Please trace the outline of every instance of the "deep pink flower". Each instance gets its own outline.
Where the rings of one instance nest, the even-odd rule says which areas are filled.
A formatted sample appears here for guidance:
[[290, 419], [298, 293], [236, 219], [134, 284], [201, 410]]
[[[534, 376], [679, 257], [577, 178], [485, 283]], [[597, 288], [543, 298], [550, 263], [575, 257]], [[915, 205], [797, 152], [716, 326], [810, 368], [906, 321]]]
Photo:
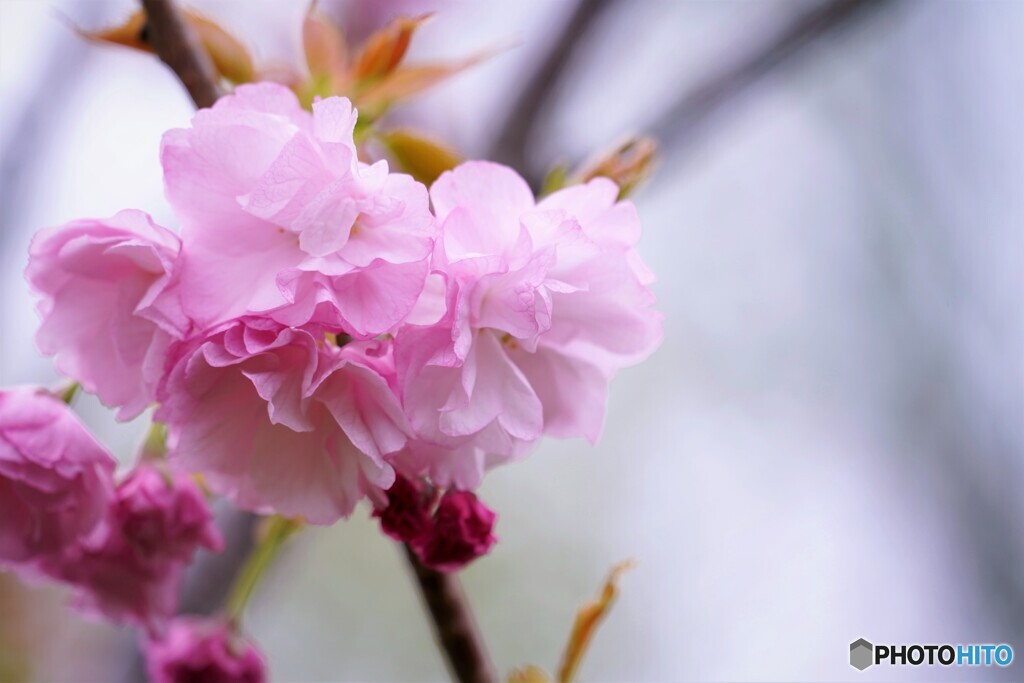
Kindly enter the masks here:
[[446, 312], [436, 325], [406, 325], [396, 336], [396, 358], [404, 405], [418, 438], [398, 457], [410, 472], [428, 475], [439, 484], [474, 487], [486, 467], [524, 454], [541, 434], [597, 440], [603, 424], [609, 382], [618, 369], [638, 362], [651, 353], [661, 340], [661, 315], [652, 309], [651, 274], [635, 251], [641, 228], [633, 204], [617, 201], [618, 188], [605, 178], [562, 190], [537, 203], [525, 182], [510, 168], [487, 162], [467, 162], [439, 177], [430, 192], [440, 230], [432, 266], [446, 281]]
[[312, 523], [327, 524], [349, 514], [369, 489], [391, 487], [395, 473], [384, 457], [404, 447], [408, 430], [402, 410], [384, 375], [391, 373], [391, 358], [383, 342], [352, 342], [339, 349], [319, 327], [288, 328], [261, 317], [236, 321], [219, 331], [174, 349], [173, 366], [160, 392], [163, 403], [156, 416], [169, 424], [172, 445], [171, 462], [184, 470], [202, 472], [211, 489], [227, 496], [242, 508], [303, 518]]
[[188, 475], [167, 473], [157, 466], [141, 462], [118, 487], [114, 510], [114, 523], [127, 543], [139, 563], [175, 561], [188, 564], [199, 546], [215, 551], [222, 550], [223, 540], [202, 491]]
[[229, 624], [220, 620], [185, 617], [179, 617], [172, 622], [166, 635], [161, 640], [149, 640], [144, 647], [150, 683], [263, 683], [267, 680], [265, 660], [252, 642], [246, 640]]
[[415, 543], [427, 533], [431, 524], [430, 508], [433, 496], [420, 483], [397, 474], [394, 484], [386, 492], [387, 504], [376, 507], [373, 514], [381, 520], [381, 527], [384, 533], [397, 541]]
[[266, 313], [290, 326], [315, 321], [339, 328], [357, 338], [369, 338], [392, 329], [411, 311], [424, 285], [435, 228], [425, 187], [408, 176], [389, 173], [386, 161], [369, 165], [359, 161], [353, 141], [356, 114], [347, 99], [334, 97], [315, 103], [312, 114], [302, 109], [292, 91], [273, 83], [243, 85], [208, 109], [197, 112], [190, 129], [171, 130], [164, 135], [161, 154], [167, 195], [181, 221], [185, 258], [183, 278], [185, 309], [205, 327], [251, 313]]
[[117, 527], [108, 527], [108, 532], [100, 542], [92, 544], [80, 544], [66, 552], [57, 560], [47, 561], [42, 570], [50, 577], [67, 583], [75, 588], [75, 607], [84, 614], [116, 623], [130, 623], [144, 628], [151, 633], [159, 633], [166, 622], [177, 610], [184, 564], [172, 560], [140, 562], [134, 546], [121, 536]]
[[78, 604], [84, 611], [98, 613], [115, 622], [126, 621], [144, 626], [155, 632], [176, 610], [183, 570], [199, 547], [220, 551], [223, 542], [204, 497], [196, 484], [186, 475], [171, 475], [150, 464], [142, 463], [118, 486], [115, 498], [98, 537], [66, 550], [60, 559], [46, 564], [44, 569], [49, 575], [72, 584], [78, 589]]
[[118, 408], [119, 419], [132, 419], [154, 400], [154, 390], [162, 372], [164, 352], [171, 339], [182, 336], [190, 326], [181, 309], [175, 286], [179, 240], [175, 234], [159, 226], [145, 213], [128, 209], [104, 220], [82, 220], [39, 232], [32, 242], [26, 276], [40, 298], [38, 307], [43, 319], [35, 340], [43, 354], [56, 354], [56, 363], [61, 372], [80, 382], [87, 391], [97, 394], [104, 404]]
[[450, 490], [442, 496], [427, 532], [412, 545], [423, 565], [445, 572], [456, 571], [475, 559], [487, 553], [497, 540], [492, 532], [497, 515], [482, 503], [472, 492]]
[[71, 410], [60, 400], [43, 390], [29, 387], [0, 390], [0, 561], [33, 564], [59, 554], [67, 547], [94, 534], [105, 514], [113, 494], [112, 478], [115, 462], [111, 455], [95, 441]]

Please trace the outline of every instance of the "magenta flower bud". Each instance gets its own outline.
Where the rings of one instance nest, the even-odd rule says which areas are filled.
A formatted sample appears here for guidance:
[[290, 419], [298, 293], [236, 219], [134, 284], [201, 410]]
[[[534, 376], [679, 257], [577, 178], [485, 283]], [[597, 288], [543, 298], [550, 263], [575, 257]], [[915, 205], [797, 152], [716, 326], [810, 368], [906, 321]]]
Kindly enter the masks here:
[[387, 507], [374, 509], [373, 516], [380, 518], [382, 531], [387, 535], [400, 542], [415, 543], [424, 536], [431, 524], [430, 511], [431, 495], [413, 480], [397, 475], [395, 482], [387, 492]]
[[170, 475], [153, 466], [141, 463], [118, 488], [114, 513], [122, 534], [140, 563], [169, 561], [190, 562], [196, 549], [201, 546], [218, 552], [223, 546], [223, 540], [213, 521], [212, 514], [200, 489], [187, 475]]
[[148, 464], [140, 464], [117, 488], [115, 500], [98, 538], [91, 543], [82, 543], [66, 552], [58, 561], [47, 563], [46, 572], [77, 587], [79, 608], [117, 622], [127, 621], [144, 627], [156, 634], [176, 609], [183, 570], [199, 546], [220, 551], [223, 542], [200, 490], [190, 478], [184, 475], [171, 476]]
[[145, 654], [151, 683], [181, 683], [185, 682], [220, 683], [264, 683], [267, 679], [264, 658], [254, 645], [243, 638], [229, 624], [219, 620], [184, 617], [173, 620], [164, 639], [149, 641], [145, 646]]
[[440, 500], [429, 531], [414, 547], [421, 561], [427, 566], [445, 572], [455, 571], [488, 552], [497, 539], [492, 532], [497, 515], [482, 503], [473, 492], [465, 491], [448, 491]]
[[93, 534], [106, 512], [113, 494], [112, 476], [115, 465], [114, 459], [89, 433], [66, 404], [41, 389], [21, 387], [0, 391], [0, 562], [33, 563], [59, 554], [67, 547]]

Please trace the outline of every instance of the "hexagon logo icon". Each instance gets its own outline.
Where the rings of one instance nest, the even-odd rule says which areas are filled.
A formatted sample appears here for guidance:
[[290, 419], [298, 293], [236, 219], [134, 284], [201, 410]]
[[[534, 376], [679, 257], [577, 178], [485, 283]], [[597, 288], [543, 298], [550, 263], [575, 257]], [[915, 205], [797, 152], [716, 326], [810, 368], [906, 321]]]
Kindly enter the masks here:
[[850, 644], [850, 665], [859, 670], [862, 671], [873, 664], [873, 645], [865, 639], [861, 638]]

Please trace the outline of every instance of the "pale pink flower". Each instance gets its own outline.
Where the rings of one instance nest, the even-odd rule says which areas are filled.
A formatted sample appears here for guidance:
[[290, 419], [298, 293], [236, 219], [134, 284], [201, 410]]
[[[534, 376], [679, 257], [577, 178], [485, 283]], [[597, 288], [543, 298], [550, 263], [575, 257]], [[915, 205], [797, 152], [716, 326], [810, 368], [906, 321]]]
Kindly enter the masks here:
[[71, 410], [60, 400], [43, 390], [29, 387], [0, 390], [0, 562], [26, 563], [32, 566], [43, 560], [58, 555], [66, 548], [95, 534], [112, 498], [115, 460], [88, 432]]
[[357, 115], [347, 99], [334, 97], [315, 103], [312, 114], [302, 109], [292, 91], [275, 83], [245, 85], [194, 116], [192, 128], [167, 131], [161, 153], [167, 195], [180, 219], [186, 259], [183, 274], [186, 310], [205, 327], [254, 312], [267, 313], [288, 325], [301, 325], [312, 320], [340, 329], [357, 338], [369, 338], [392, 329], [410, 312], [423, 288], [435, 229], [425, 187], [406, 175], [389, 173], [386, 161], [369, 165], [359, 161], [352, 137]]
[[32, 242], [26, 276], [40, 298], [38, 307], [43, 319], [35, 340], [43, 354], [55, 354], [58, 370], [81, 383], [88, 392], [96, 393], [104, 404], [119, 408], [118, 418], [131, 419], [151, 403], [162, 371], [163, 355], [171, 339], [182, 336], [190, 326], [181, 309], [174, 286], [180, 242], [175, 234], [155, 224], [147, 214], [127, 209], [105, 220], [81, 220], [39, 232]]
[[267, 679], [265, 659], [253, 643], [243, 638], [230, 623], [214, 618], [181, 617], [174, 619], [163, 639], [149, 639], [144, 648], [147, 664], [147, 669], [151, 683], [264, 683]]
[[372, 488], [389, 488], [395, 474], [385, 457], [405, 446], [408, 431], [400, 405], [384, 375], [393, 373], [387, 345], [381, 342], [352, 342], [339, 349], [318, 327], [288, 328], [262, 317], [236, 321], [217, 332], [174, 349], [173, 366], [161, 391], [162, 405], [156, 416], [170, 425], [173, 464], [184, 470], [202, 472], [209, 487], [246, 509], [302, 517], [311, 523], [327, 524], [351, 513], [357, 502]]
[[117, 488], [115, 499], [97, 537], [66, 550], [59, 559], [46, 563], [43, 568], [50, 576], [67, 582], [77, 587], [79, 608], [89, 613], [95, 613], [115, 622], [126, 621], [144, 626], [155, 633], [176, 610], [183, 571], [200, 546], [218, 552], [224, 545], [202, 492], [187, 475], [171, 475], [155, 465], [140, 463]]
[[638, 362], [651, 353], [661, 340], [661, 315], [653, 310], [652, 277], [635, 250], [641, 227], [632, 203], [617, 201], [618, 188], [605, 178], [562, 190], [537, 203], [525, 182], [510, 168], [487, 162], [467, 162], [439, 177], [430, 192], [440, 231], [432, 266], [447, 279], [447, 312], [435, 325], [408, 325], [396, 335], [396, 356], [405, 409], [419, 438], [397, 459], [411, 472], [428, 475], [443, 485], [475, 486], [486, 467], [524, 453], [541, 434], [597, 440], [603, 424], [609, 383], [618, 369]]

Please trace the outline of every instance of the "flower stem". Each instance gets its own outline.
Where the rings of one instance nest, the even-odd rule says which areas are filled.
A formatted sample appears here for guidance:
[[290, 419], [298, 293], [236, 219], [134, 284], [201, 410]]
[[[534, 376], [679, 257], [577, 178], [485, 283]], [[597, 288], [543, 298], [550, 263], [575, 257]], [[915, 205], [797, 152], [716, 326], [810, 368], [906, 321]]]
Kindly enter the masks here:
[[436, 638], [444, 653], [451, 675], [460, 683], [496, 683], [498, 678], [484, 641], [456, 574], [439, 572], [423, 565], [410, 547], [403, 543], [407, 559], [412, 569], [428, 612], [432, 620]]
[[158, 461], [165, 458], [167, 451], [167, 445], [166, 443], [167, 431], [166, 425], [160, 422], [153, 421], [151, 424], [144, 441], [139, 456], [141, 460]]
[[278, 554], [285, 540], [301, 527], [301, 522], [275, 515], [264, 520], [257, 545], [247, 559], [240, 572], [233, 587], [227, 603], [226, 612], [233, 621], [239, 621], [244, 609], [261, 578]]
[[81, 387], [80, 383], [76, 381], [72, 381], [57, 390], [57, 396], [66, 404], [70, 405], [79, 391]]

